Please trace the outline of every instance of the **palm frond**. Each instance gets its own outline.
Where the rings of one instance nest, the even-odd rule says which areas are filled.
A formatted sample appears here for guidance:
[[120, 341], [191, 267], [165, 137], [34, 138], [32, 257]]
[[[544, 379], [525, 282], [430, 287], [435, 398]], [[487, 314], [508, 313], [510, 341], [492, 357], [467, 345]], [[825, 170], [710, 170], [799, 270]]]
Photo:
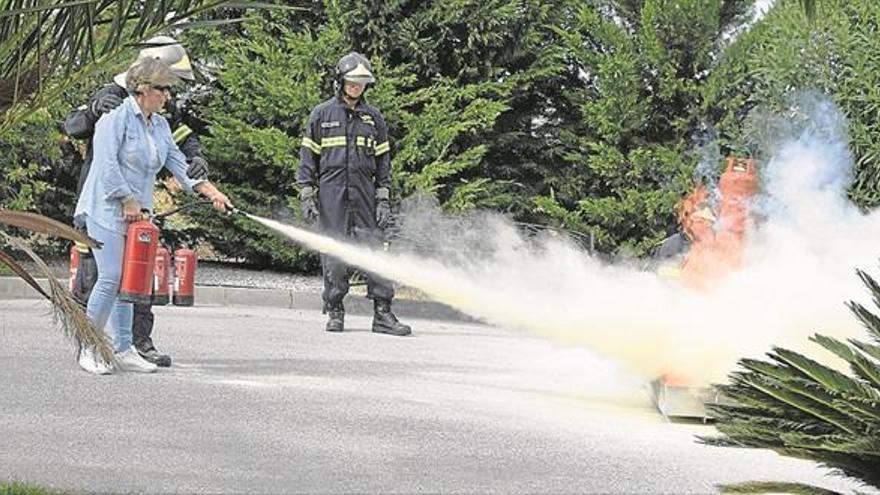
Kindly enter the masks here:
[[871, 275], [866, 272], [862, 270], [856, 270], [857, 274], [870, 293], [871, 293], [873, 302], [875, 306], [880, 307], [880, 285]]
[[844, 390], [854, 394], [859, 394], [859, 387], [853, 383], [853, 380], [842, 373], [835, 370], [803, 355], [793, 351], [776, 347], [771, 357], [779, 361], [784, 362], [805, 374], [811, 379], [828, 388], [834, 390]]
[[78, 347], [94, 347], [106, 363], [112, 363], [114, 359], [113, 349], [104, 333], [95, 327], [85, 313], [81, 305], [77, 302], [68, 289], [55, 278], [47, 264], [35, 253], [31, 250], [26, 242], [4, 232], [0, 231], [0, 235], [12, 246], [26, 253], [36, 265], [49, 284], [49, 293], [53, 309], [53, 313], [65, 335], [72, 339]]
[[[850, 477], [876, 488], [880, 487], [880, 362], [880, 346], [853, 339], [845, 342], [828, 336], [815, 335], [810, 339], [848, 363], [852, 374], [845, 374], [790, 350], [775, 348], [768, 354], [773, 363], [746, 359], [739, 363], [746, 370], [734, 372], [729, 376], [730, 384], [719, 387], [732, 402], [707, 406], [715, 418], [720, 437], [699, 438], [704, 443], [723, 446], [741, 446], [770, 449], [783, 455], [812, 460], [832, 469], [835, 473]], [[880, 339], [880, 318], [858, 303], [850, 302], [849, 307], [875, 340]], [[797, 490], [779, 489], [780, 485], [747, 484], [731, 486], [739, 493], [751, 493], [778, 490], [797, 493]], [[880, 286], [866, 273], [859, 271], [859, 275], [872, 294], [875, 305], [880, 307]]]
[[855, 434], [857, 430], [843, 415], [829, 409], [816, 401], [795, 392], [789, 387], [771, 382], [760, 376], [752, 376], [747, 379], [749, 385], [771, 397], [791, 407], [816, 419], [832, 425], [847, 433]]
[[823, 488], [805, 484], [797, 483], [769, 482], [750, 482], [748, 483], [720, 485], [721, 492], [725, 494], [755, 494], [782, 493], [804, 495], [839, 495], [838, 492], [831, 491]]
[[5, 264], [17, 275], [21, 278], [45, 298], [51, 301], [51, 297], [27, 271], [10, 255], [0, 249], [0, 260]]
[[[72, 0], [72, 1], [56, 3], [50, 7], [43, 5], [38, 5], [20, 8], [16, 8], [0, 11], [0, 18], [15, 16], [18, 16], [22, 14], [29, 13], [43, 12], [50, 9], [56, 9], [65, 8], [78, 5], [91, 4], [97, 3], [97, 0]], [[4, 5], [10, 3], [4, 1]]]
[[[857, 350], [834, 338], [820, 335], [814, 335], [811, 340], [821, 345], [846, 361], [857, 376], [875, 386], [880, 387], [880, 367], [871, 361]], [[875, 389], [851, 379], [848, 376], [841, 378], [850, 381], [849, 391], [857, 390], [859, 395], [868, 398], [876, 398], [878, 394]]]
[[89, 237], [85, 234], [71, 227], [53, 219], [35, 213], [4, 209], [0, 209], [0, 223], [50, 235], [87, 245], [92, 248], [100, 248], [101, 244], [97, 241]]
[[[227, 0], [87, 0], [52, 3], [41, 0], [0, 0], [0, 51], [0, 132], [27, 116], [31, 110], [57, 98], [72, 86], [100, 69], [105, 69], [121, 60], [131, 46], [159, 33], [178, 30], [184, 27], [203, 27], [218, 24], [195, 21], [201, 14], [222, 7], [234, 6], [241, 9], [266, 8], [290, 10], [300, 10], [296, 7], [269, 4], [265, 2], [231, 2]], [[47, 77], [53, 78], [51, 84], [40, 86]]]
[[816, 0], [800, 0], [801, 5], [806, 16], [811, 21], [816, 18]]
[[849, 343], [857, 348], [869, 356], [878, 361], [880, 361], [880, 346], [867, 343], [859, 341], [854, 339], [850, 339]]

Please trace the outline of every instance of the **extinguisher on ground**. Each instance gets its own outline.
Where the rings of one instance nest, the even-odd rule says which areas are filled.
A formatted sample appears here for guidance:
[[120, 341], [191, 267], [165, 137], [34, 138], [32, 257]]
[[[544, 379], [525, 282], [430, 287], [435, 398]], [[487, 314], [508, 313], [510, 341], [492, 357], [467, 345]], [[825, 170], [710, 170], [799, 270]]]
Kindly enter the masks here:
[[152, 305], [166, 305], [170, 302], [169, 291], [170, 276], [172, 268], [170, 252], [163, 246], [158, 246], [154, 268], [153, 280]]
[[194, 251], [185, 247], [181, 247], [174, 252], [174, 263], [175, 271], [172, 301], [174, 305], [181, 306], [192, 306], [194, 303], [194, 288], [195, 276], [197, 265], [197, 258]]
[[75, 243], [71, 246], [69, 260], [70, 260], [69, 271], [69, 278], [68, 289], [73, 292], [75, 285], [76, 278], [78, 270], [80, 256], [79, 255], [79, 251]]
[[[210, 201], [200, 201], [153, 216], [149, 219], [145, 219], [130, 223], [128, 227], [123, 260], [123, 270], [118, 299], [122, 301], [149, 305], [153, 300], [154, 286], [161, 284], [155, 278], [157, 252], [159, 251], [159, 230], [154, 221], [194, 206], [210, 203]], [[175, 305], [192, 305], [194, 300], [195, 255], [191, 250], [188, 255], [180, 249], [175, 254], [175, 287], [172, 300]], [[170, 267], [170, 260], [163, 255], [164, 267]], [[191, 261], [183, 263], [177, 260], [179, 252], [181, 260], [189, 256]], [[167, 277], [168, 268], [164, 268], [162, 277]], [[178, 285], [183, 288], [179, 295]], [[182, 276], [186, 277], [179, 282], [178, 278]]]

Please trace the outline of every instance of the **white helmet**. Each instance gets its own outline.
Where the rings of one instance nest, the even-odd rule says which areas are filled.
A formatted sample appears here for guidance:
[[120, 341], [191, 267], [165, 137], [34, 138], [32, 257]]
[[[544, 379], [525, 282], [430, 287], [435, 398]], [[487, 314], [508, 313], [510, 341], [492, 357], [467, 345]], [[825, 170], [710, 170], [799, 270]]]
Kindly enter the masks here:
[[[171, 69], [174, 74], [182, 79], [190, 81], [195, 79], [190, 60], [186, 51], [181, 44], [174, 39], [168, 36], [157, 36], [148, 40], [141, 44], [142, 48], [138, 55], [137, 60], [141, 60], [147, 58], [152, 58], [158, 60]], [[121, 86], [125, 87], [125, 72], [114, 76], [114, 81]]]
[[139, 52], [138, 59], [151, 58], [159, 60], [167, 66], [179, 77], [186, 80], [195, 80], [189, 57], [186, 51], [181, 44], [174, 39], [168, 36], [156, 36], [143, 43], [144, 48]]
[[356, 52], [351, 52], [340, 59], [337, 64], [336, 69], [336, 74], [337, 82], [341, 85], [343, 81], [349, 81], [364, 84], [374, 83], [375, 79], [372, 70], [372, 66], [369, 60], [364, 56]]

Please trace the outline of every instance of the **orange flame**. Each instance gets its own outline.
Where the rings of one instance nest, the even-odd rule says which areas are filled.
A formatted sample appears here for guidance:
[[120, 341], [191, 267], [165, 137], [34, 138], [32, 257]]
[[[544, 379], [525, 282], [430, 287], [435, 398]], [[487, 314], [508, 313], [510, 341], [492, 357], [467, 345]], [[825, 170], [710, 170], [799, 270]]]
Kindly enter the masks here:
[[711, 210], [708, 191], [703, 185], [698, 186], [679, 205], [679, 220], [692, 245], [681, 267], [682, 279], [690, 286], [705, 290], [711, 289], [712, 284], [728, 273], [741, 265], [746, 239], [745, 235], [749, 220], [749, 201], [758, 190], [758, 183], [754, 160], [729, 157], [725, 170], [719, 181], [720, 200], [717, 220]]

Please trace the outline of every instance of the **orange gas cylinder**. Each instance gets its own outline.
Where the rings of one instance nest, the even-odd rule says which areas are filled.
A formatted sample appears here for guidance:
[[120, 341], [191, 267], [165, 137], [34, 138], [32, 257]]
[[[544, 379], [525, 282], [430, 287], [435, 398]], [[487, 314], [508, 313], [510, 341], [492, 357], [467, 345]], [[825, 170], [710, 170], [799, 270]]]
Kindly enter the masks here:
[[682, 266], [682, 278], [690, 285], [704, 290], [708, 289], [727, 273], [741, 265], [746, 241], [745, 235], [749, 219], [749, 203], [758, 190], [758, 179], [754, 160], [733, 157], [729, 157], [719, 181], [719, 200], [717, 220], [711, 213], [708, 193], [703, 186], [698, 186], [682, 203], [679, 210], [679, 220], [692, 245]]
[[170, 302], [169, 287], [171, 267], [171, 259], [170, 252], [163, 246], [159, 246], [157, 249], [153, 280], [152, 305], [166, 305]]
[[79, 252], [76, 245], [74, 243], [71, 247], [70, 252], [69, 279], [68, 288], [72, 293], [74, 288], [79, 264]]
[[174, 262], [175, 270], [174, 287], [172, 300], [174, 305], [181, 306], [192, 306], [194, 303], [194, 285], [197, 261], [195, 252], [185, 247], [182, 247], [174, 252]]
[[722, 197], [726, 197], [730, 199], [739, 198], [747, 198], [753, 196], [758, 190], [758, 180], [755, 163], [754, 159], [746, 158], [728, 157], [726, 161], [726, 167], [719, 180], [719, 186]]
[[129, 224], [126, 240], [123, 261], [123, 270], [118, 297], [122, 301], [144, 304], [150, 304], [153, 284], [153, 273], [158, 242], [159, 230], [150, 220], [140, 220]]
[[719, 180], [720, 199], [719, 212], [720, 230], [727, 232], [741, 234], [745, 232], [747, 226], [749, 201], [758, 192], [758, 180], [754, 160], [740, 158], [728, 157], [726, 167]]

